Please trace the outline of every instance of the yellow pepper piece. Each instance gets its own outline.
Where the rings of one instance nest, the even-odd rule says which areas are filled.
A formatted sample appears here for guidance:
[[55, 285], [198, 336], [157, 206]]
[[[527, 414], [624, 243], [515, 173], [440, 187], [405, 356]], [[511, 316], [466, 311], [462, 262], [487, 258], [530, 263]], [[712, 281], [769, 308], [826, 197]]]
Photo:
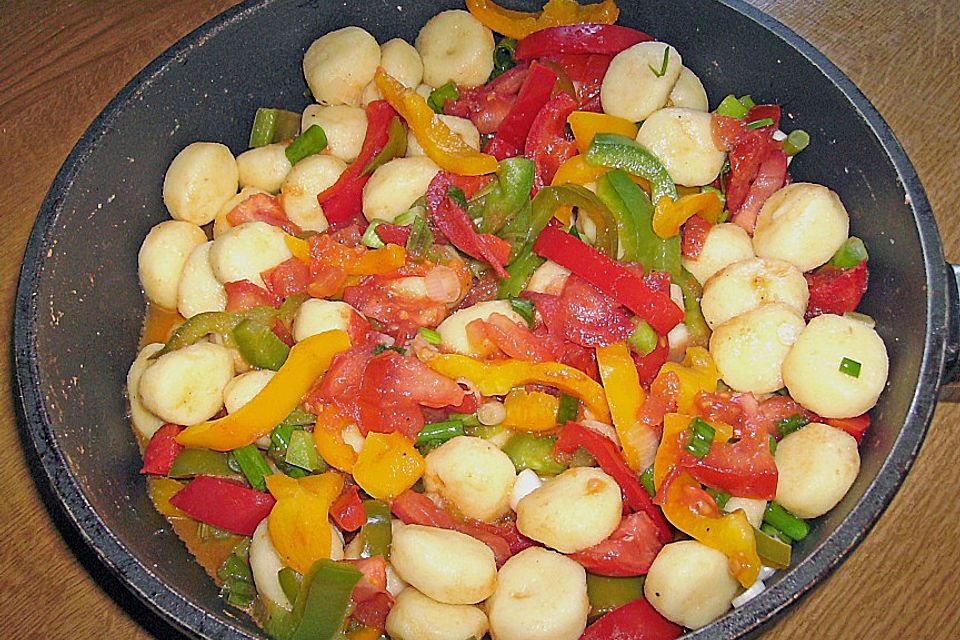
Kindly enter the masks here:
[[317, 560], [331, 557], [332, 532], [329, 522], [329, 508], [343, 490], [343, 477], [334, 471], [323, 474], [309, 476], [296, 480], [282, 474], [274, 474], [266, 477], [267, 488], [277, 501], [268, 517], [268, 528], [272, 542], [285, 564], [302, 574], [306, 574]]
[[406, 252], [405, 248], [395, 244], [386, 244], [384, 247], [366, 251], [357, 263], [348, 266], [346, 270], [348, 275], [372, 275], [388, 273], [397, 270], [406, 263]]
[[679, 233], [681, 225], [694, 215], [699, 215], [712, 224], [716, 224], [723, 210], [723, 204], [716, 193], [708, 191], [684, 196], [675, 201], [668, 198], [660, 198], [657, 202], [652, 221], [653, 230], [660, 238], [667, 239], [675, 236]]
[[219, 419], [188, 427], [177, 436], [176, 441], [185, 446], [227, 451], [248, 445], [270, 432], [273, 428], [287, 417], [313, 385], [317, 378], [325, 372], [336, 354], [350, 347], [350, 339], [344, 331], [334, 330], [312, 336], [298, 343], [290, 350], [287, 360], [261, 391], [249, 402], [237, 411]]
[[414, 485], [424, 472], [425, 464], [423, 456], [414, 448], [413, 443], [401, 434], [396, 432], [387, 434], [372, 432], [367, 435], [353, 469], [353, 476], [358, 485], [367, 493], [376, 499], [387, 500], [396, 497]]
[[513, 388], [528, 384], [542, 384], [554, 387], [581, 400], [594, 419], [609, 422], [610, 416], [603, 388], [583, 372], [573, 367], [555, 362], [530, 363], [525, 361], [512, 359], [487, 363], [466, 356], [454, 354], [443, 354], [431, 358], [426, 363], [433, 370], [452, 379], [466, 379], [484, 396], [507, 395]]
[[654, 384], [669, 373], [674, 373], [678, 378], [680, 383], [678, 401], [678, 410], [682, 413], [696, 413], [694, 399], [700, 391], [711, 393], [716, 391], [718, 382], [721, 376], [708, 351], [702, 347], [689, 347], [682, 363], [669, 362], [665, 363], [658, 374]]
[[557, 428], [556, 417], [559, 405], [559, 399], [547, 393], [539, 391], [528, 391], [521, 389], [514, 389], [504, 398], [504, 405], [506, 413], [503, 426], [522, 431], [533, 432], [547, 431]]
[[636, 124], [624, 118], [601, 113], [585, 111], [575, 111], [568, 116], [567, 121], [570, 125], [580, 153], [585, 155], [597, 133], [611, 133], [623, 135], [631, 139], [635, 138], [638, 132], [638, 128]]
[[310, 263], [309, 248], [309, 243], [301, 238], [287, 234], [284, 237], [285, 244], [294, 257], [304, 262]]
[[619, 14], [619, 10], [614, 0], [605, 0], [596, 4], [581, 5], [575, 0], [549, 0], [544, 6], [542, 12], [532, 13], [506, 9], [489, 0], [466, 0], [467, 7], [473, 16], [490, 29], [511, 38], [519, 40], [537, 31], [554, 26], [579, 24], [584, 23], [611, 24], [615, 23]]
[[333, 405], [325, 405], [317, 412], [317, 421], [313, 431], [313, 437], [319, 455], [331, 466], [346, 473], [351, 473], [357, 456], [353, 448], [343, 440], [342, 433], [344, 428], [352, 424], [352, 420], [345, 417]]
[[642, 472], [653, 463], [659, 443], [659, 436], [652, 428], [638, 420], [638, 413], [646, 400], [646, 395], [640, 384], [639, 377], [628, 346], [625, 342], [620, 342], [596, 349], [598, 367], [612, 418], [627, 463], [634, 471]]
[[466, 144], [463, 139], [451, 130], [428, 105], [425, 99], [414, 91], [404, 86], [379, 67], [375, 76], [375, 82], [386, 100], [405, 120], [426, 154], [443, 169], [451, 173], [469, 176], [486, 174], [495, 172], [498, 167], [498, 161], [494, 156], [482, 153]]
[[[601, 166], [594, 166], [587, 163], [583, 155], [578, 154], [573, 156], [560, 165], [551, 183], [552, 186], [567, 184], [587, 185], [595, 182], [604, 174], [611, 170]], [[571, 223], [572, 207], [566, 205], [557, 208], [553, 215], [567, 226]], [[631, 179], [649, 194], [650, 190], [649, 182], [640, 177], [628, 174]]]
[[369, 627], [363, 627], [365, 628], [355, 630], [347, 633], [346, 636], [348, 640], [379, 640], [382, 636], [380, 629]]
[[148, 492], [158, 512], [165, 516], [169, 517], [188, 518], [188, 515], [170, 503], [170, 498], [184, 488], [184, 485], [176, 480], [161, 476], [149, 476], [147, 480]]
[[[702, 487], [689, 473], [681, 471], [671, 481], [666, 493], [662, 507], [665, 517], [677, 528], [702, 543], [723, 553], [727, 556], [731, 573], [745, 588], [751, 586], [758, 578], [761, 562], [756, 550], [756, 543], [754, 531], [742, 509], [719, 517], [704, 515], [698, 510], [696, 501], [691, 499], [691, 494]], [[666, 414], [664, 422], [663, 438], [657, 454], [654, 471], [654, 481], [658, 490], [677, 464], [682, 450], [678, 440], [682, 432], [688, 428], [693, 416], [680, 414]]]

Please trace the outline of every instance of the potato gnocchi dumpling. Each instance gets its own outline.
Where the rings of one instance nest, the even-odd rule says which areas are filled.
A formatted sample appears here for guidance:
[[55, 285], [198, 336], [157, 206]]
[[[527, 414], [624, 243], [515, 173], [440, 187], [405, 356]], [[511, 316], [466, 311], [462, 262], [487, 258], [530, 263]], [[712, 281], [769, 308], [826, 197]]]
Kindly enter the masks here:
[[182, 274], [194, 249], [206, 243], [207, 239], [202, 229], [193, 223], [175, 220], [169, 220], [154, 226], [147, 235], [142, 244], [138, 254], [138, 273], [141, 285], [148, 300], [168, 310], [178, 309], [178, 290]]
[[350, 305], [342, 301], [313, 299], [309, 299], [301, 304], [294, 321], [293, 332], [294, 339], [299, 342], [313, 335], [317, 335], [326, 331], [337, 330], [349, 332], [352, 318], [356, 312]]
[[199, 225], [204, 225], [212, 221], [223, 204], [238, 191], [239, 173], [237, 162], [229, 148], [222, 144], [209, 142], [195, 142], [182, 149], [170, 164], [163, 181], [163, 200], [172, 218]]
[[523, 318], [514, 310], [509, 302], [504, 300], [491, 300], [473, 305], [450, 314], [437, 328], [443, 347], [448, 350], [465, 355], [482, 355], [478, 350], [478, 346], [471, 343], [466, 327], [473, 321], [479, 319], [485, 320], [495, 313], [501, 314], [513, 321], [519, 323], [524, 322]]
[[142, 437], [148, 439], [164, 424], [164, 420], [150, 412], [142, 403], [139, 389], [140, 379], [144, 370], [153, 363], [149, 358], [164, 347], [159, 343], [150, 343], [143, 347], [129, 369], [126, 380], [127, 395], [130, 406], [130, 412], [131, 422], [136, 432]]
[[327, 229], [328, 223], [316, 196], [335, 183], [346, 168], [346, 164], [337, 157], [329, 155], [314, 155], [301, 160], [291, 171], [281, 187], [281, 203], [288, 218], [303, 230], [320, 232]]
[[182, 425], [194, 425], [213, 417], [223, 406], [223, 391], [234, 375], [233, 357], [228, 349], [212, 343], [199, 343], [162, 355], [143, 371], [139, 381], [138, 393], [145, 408], [167, 422]]
[[605, 113], [636, 122], [645, 120], [658, 110], [665, 106], [674, 87], [680, 76], [683, 65], [679, 52], [667, 43], [651, 41], [637, 44], [619, 53], [612, 60], [601, 84], [601, 104]]
[[684, 65], [676, 82], [668, 97], [666, 107], [676, 107], [705, 112], [709, 110], [709, 104], [706, 92], [698, 76]]
[[754, 257], [751, 236], [740, 226], [733, 223], [721, 223], [711, 227], [705, 239], [704, 244], [697, 258], [682, 256], [682, 264], [697, 280], [701, 285], [705, 284], [717, 273], [731, 264]]
[[416, 41], [416, 48], [422, 58], [423, 68], [423, 81], [430, 86], [438, 87], [452, 81], [459, 85], [473, 87], [485, 83], [493, 68], [494, 39], [492, 33], [467, 11], [459, 10], [448, 10], [431, 17], [420, 31]]
[[394, 640], [462, 640], [470, 637], [481, 638], [488, 630], [487, 616], [478, 606], [446, 604], [430, 598], [411, 586], [399, 594], [386, 620], [386, 630]]
[[285, 154], [286, 145], [277, 143], [251, 149], [239, 155], [236, 160], [239, 174], [239, 184], [241, 188], [252, 187], [275, 195], [280, 189], [292, 167]]
[[450, 440], [428, 454], [425, 459], [426, 466], [424, 480], [426, 490], [439, 495], [449, 501], [465, 516], [477, 520], [494, 522], [509, 510], [510, 495], [517, 476], [513, 463], [507, 455], [488, 441], [477, 437], [461, 436]]
[[698, 186], [710, 184], [717, 178], [724, 163], [726, 153], [716, 147], [711, 129], [711, 114], [697, 110], [672, 107], [656, 110], [645, 119], [636, 137], [637, 142], [650, 151], [664, 164], [675, 183], [686, 186]]
[[263, 222], [257, 221], [242, 224], [232, 228], [214, 241], [210, 250], [209, 259], [214, 274], [221, 283], [225, 283], [246, 280], [258, 285], [263, 286], [261, 273], [289, 259], [292, 255], [284, 238], [286, 234], [279, 228]]
[[440, 169], [434, 162], [425, 156], [419, 157], [395, 158], [376, 169], [363, 189], [363, 213], [367, 220], [381, 219], [391, 223], [398, 215], [407, 211], [419, 197], [423, 195], [429, 185]]
[[381, 57], [380, 47], [375, 38], [362, 28], [351, 26], [327, 33], [313, 42], [306, 52], [303, 62], [303, 72], [310, 90], [317, 102], [332, 105], [344, 104], [356, 106], [360, 104], [363, 90], [373, 79]]
[[[469, 119], [450, 115], [440, 115], [439, 118], [445, 124], [468, 145], [475, 149], [480, 150], [480, 134], [476, 127]], [[422, 156], [426, 155], [412, 130], [408, 130], [407, 139], [407, 148], [406, 157]]]
[[774, 303], [785, 304], [801, 315], [805, 312], [809, 298], [808, 284], [800, 271], [789, 263], [775, 259], [749, 258], [729, 265], [709, 279], [703, 289], [701, 304], [704, 317], [712, 329], [728, 320], [765, 304]]
[[367, 126], [367, 119], [365, 110], [359, 107], [347, 105], [312, 105], [303, 110], [301, 130], [306, 131], [310, 126], [317, 125], [323, 129], [328, 143], [326, 150], [329, 154], [347, 163], [353, 162], [359, 154], [366, 134]]
[[[380, 65], [389, 75], [408, 88], [417, 88], [421, 83], [423, 76], [423, 63], [417, 49], [401, 38], [395, 38], [381, 45], [381, 56]], [[362, 100], [364, 105], [383, 98], [375, 83], [370, 83], [364, 90]]]
[[186, 318], [205, 312], [221, 311], [225, 310], [227, 298], [225, 289], [221, 283], [216, 277], [211, 266], [209, 257], [213, 242], [209, 241], [197, 246], [192, 250], [183, 267], [177, 290], [177, 302], [176, 306], [180, 314]]
[[779, 474], [776, 499], [782, 506], [800, 518], [812, 518], [819, 517], [835, 507], [846, 494], [859, 473], [860, 461], [857, 441], [846, 432], [822, 423], [812, 423], [788, 435], [779, 442], [775, 456]]

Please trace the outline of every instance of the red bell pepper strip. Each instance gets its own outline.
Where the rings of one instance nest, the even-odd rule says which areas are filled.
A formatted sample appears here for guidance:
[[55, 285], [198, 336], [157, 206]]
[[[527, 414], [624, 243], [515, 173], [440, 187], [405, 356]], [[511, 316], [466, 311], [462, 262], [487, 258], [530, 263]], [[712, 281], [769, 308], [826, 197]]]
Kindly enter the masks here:
[[782, 150], [774, 149], [769, 151], [758, 167], [756, 176], [750, 184], [746, 196], [731, 221], [739, 225], [750, 233], [755, 229], [757, 219], [764, 202], [785, 184], [788, 164], [786, 155]]
[[196, 520], [239, 535], [252, 536], [258, 524], [269, 515], [276, 501], [271, 494], [255, 490], [231, 481], [210, 476], [198, 476], [170, 499], [171, 504]]
[[653, 40], [653, 36], [627, 27], [610, 24], [574, 24], [547, 28], [531, 34], [518, 43], [514, 56], [518, 60], [525, 60], [558, 54], [600, 54], [613, 56], [630, 47], [641, 42]]
[[572, 455], [578, 447], [583, 447], [595, 458], [603, 471], [615, 479], [623, 492], [627, 506], [633, 511], [646, 513], [655, 526], [658, 540], [665, 544], [673, 539], [672, 529], [660, 510], [640, 482], [636, 474], [629, 468], [616, 443], [604, 436], [579, 424], [570, 422], [563, 427], [555, 444], [554, 451], [559, 454]]
[[487, 84], [474, 88], [460, 87], [460, 97], [456, 100], [446, 100], [443, 113], [470, 119], [482, 135], [495, 133], [510, 110], [522, 85], [529, 68], [528, 63], [522, 63], [511, 69]]
[[233, 226], [255, 221], [261, 221], [279, 227], [290, 235], [299, 236], [302, 232], [299, 226], [290, 221], [278, 198], [264, 193], [257, 193], [242, 201], [227, 214], [227, 221]]
[[863, 415], [851, 418], [838, 419], [830, 418], [822, 420], [827, 424], [844, 431], [854, 437], [859, 444], [865, 433], [871, 424], [871, 418], [867, 413]]
[[332, 505], [330, 511], [330, 515], [336, 523], [342, 530], [351, 532], [356, 531], [366, 522], [366, 515], [360, 498], [358, 489], [356, 485], [351, 485], [346, 488]]
[[183, 430], [183, 426], [167, 423], [160, 427], [152, 436], [144, 453], [144, 462], [140, 474], [168, 475], [175, 457], [185, 448], [174, 440], [178, 434]]
[[591, 573], [607, 576], [624, 577], [645, 575], [664, 544], [659, 540], [657, 527], [645, 512], [637, 512], [624, 517], [615, 531], [606, 539], [598, 544], [570, 555], [571, 559], [575, 560]]
[[829, 265], [804, 274], [809, 290], [810, 296], [805, 316], [808, 321], [812, 318], [826, 313], [840, 315], [849, 311], [855, 311], [867, 289], [868, 271], [866, 261], [850, 269], [842, 269]]
[[361, 175], [368, 164], [383, 148], [389, 140], [390, 123], [398, 114], [384, 99], [369, 103], [366, 108], [367, 122], [366, 134], [360, 153], [355, 161], [341, 174], [336, 183], [318, 195], [318, 200], [329, 223], [333, 224], [343, 222], [352, 218], [362, 211], [362, 191], [369, 177]]
[[552, 68], [533, 61], [513, 105], [501, 123], [494, 138], [488, 143], [485, 152], [494, 155], [498, 160], [519, 155], [523, 149], [532, 125], [539, 112], [549, 99], [558, 75]]
[[503, 268], [509, 258], [510, 246], [507, 242], [491, 234], [479, 234], [474, 227], [472, 222], [462, 207], [451, 198], [448, 191], [451, 186], [456, 186], [448, 173], [442, 171], [431, 181], [426, 194], [426, 201], [428, 212], [442, 234], [457, 248], [472, 257], [490, 264], [501, 278], [509, 278], [509, 273]]
[[546, 185], [550, 185], [560, 165], [577, 153], [576, 141], [566, 132], [568, 116], [578, 108], [578, 100], [566, 93], [559, 92], [543, 105], [533, 121], [525, 142], [524, 155], [535, 162], [534, 194]]
[[684, 634], [683, 628], [671, 622], [658, 613], [646, 599], [638, 599], [611, 611], [600, 618], [586, 629], [579, 640], [672, 640]]
[[534, 245], [534, 252], [565, 267], [628, 308], [651, 325], [660, 335], [665, 335], [683, 320], [684, 311], [670, 299], [668, 294], [654, 290], [640, 277], [617, 261], [605, 255], [571, 235], [554, 227], [547, 227], [541, 233]]
[[577, 95], [580, 110], [585, 111], [601, 112], [600, 92], [603, 79], [611, 61], [612, 56], [588, 54], [590, 55], [564, 54], [544, 57], [541, 61], [555, 63], [564, 71], [573, 84]]

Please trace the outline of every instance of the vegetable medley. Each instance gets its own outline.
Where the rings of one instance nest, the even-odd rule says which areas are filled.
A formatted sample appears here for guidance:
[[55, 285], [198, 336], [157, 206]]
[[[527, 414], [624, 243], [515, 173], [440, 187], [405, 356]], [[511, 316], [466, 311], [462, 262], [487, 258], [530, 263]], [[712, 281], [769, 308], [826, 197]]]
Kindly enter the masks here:
[[466, 0], [468, 10], [443, 11], [424, 24], [414, 46], [398, 38], [381, 44], [357, 26], [326, 33], [307, 49], [302, 68], [316, 103], [297, 113], [264, 106], [255, 113], [248, 150], [237, 156], [223, 144], [196, 141], [171, 160], [162, 196], [172, 218], [151, 229], [139, 253], [139, 275], [150, 308], [143, 346], [127, 377], [132, 421], [145, 446], [143, 467], [152, 497], [233, 606], [249, 610], [275, 638], [400, 640], [669, 639], [708, 623], [760, 593], [772, 572], [790, 567], [792, 545], [845, 496], [859, 472], [858, 446], [888, 376], [887, 352], [869, 317], [855, 312], [867, 285], [867, 255], [837, 194], [822, 185], [791, 181], [789, 161], [811, 141], [803, 131], [781, 132], [781, 107], [727, 95], [711, 113], [704, 87], [673, 46], [616, 22], [614, 0], [581, 6], [574, 0], [551, 0], [536, 14], [507, 10], [488, 0]]

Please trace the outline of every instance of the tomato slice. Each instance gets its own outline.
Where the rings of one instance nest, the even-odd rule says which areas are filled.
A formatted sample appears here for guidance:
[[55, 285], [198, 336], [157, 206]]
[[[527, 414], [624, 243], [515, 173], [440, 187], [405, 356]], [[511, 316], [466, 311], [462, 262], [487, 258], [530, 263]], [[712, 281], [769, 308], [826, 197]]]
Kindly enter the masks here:
[[805, 273], [803, 277], [807, 280], [810, 296], [805, 316], [808, 321], [813, 317], [823, 314], [834, 314], [841, 315], [846, 312], [855, 311], [867, 289], [868, 273], [866, 261], [850, 269], [841, 269], [831, 266], [824, 266], [812, 272]]
[[579, 563], [589, 572], [607, 576], [621, 577], [645, 575], [663, 545], [659, 539], [656, 525], [645, 512], [637, 512], [624, 517], [617, 529], [605, 540], [589, 548], [570, 555], [570, 557]]

